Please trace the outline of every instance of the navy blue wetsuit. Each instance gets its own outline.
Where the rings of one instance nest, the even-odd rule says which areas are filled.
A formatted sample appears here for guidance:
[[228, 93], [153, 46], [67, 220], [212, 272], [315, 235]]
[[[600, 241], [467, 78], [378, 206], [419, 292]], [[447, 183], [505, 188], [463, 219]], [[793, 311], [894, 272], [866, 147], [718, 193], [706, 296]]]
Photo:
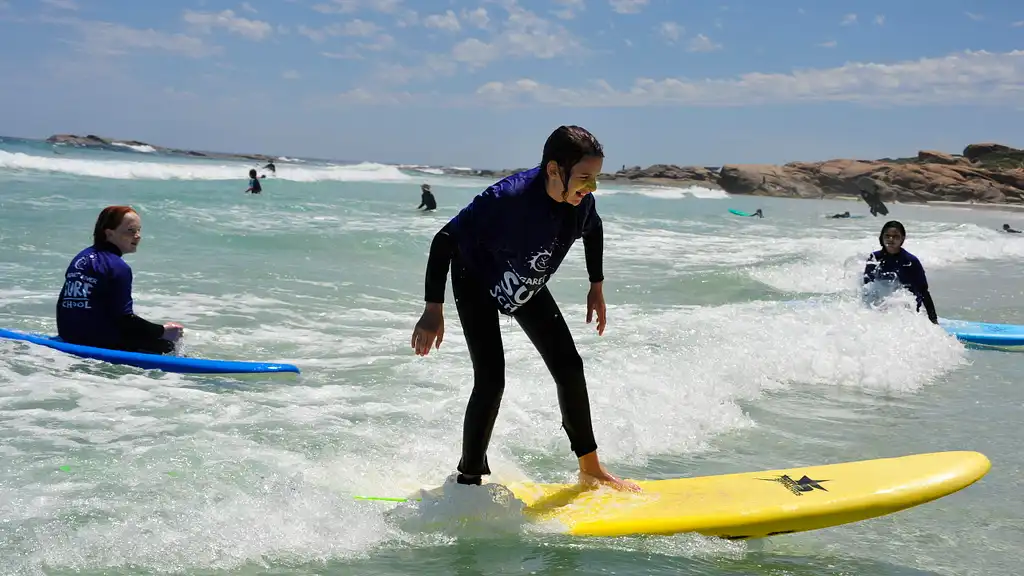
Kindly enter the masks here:
[[904, 287], [916, 296], [918, 312], [923, 304], [929, 318], [933, 323], [937, 323], [937, 314], [930, 294], [925, 271], [918, 258], [902, 248], [895, 254], [890, 254], [883, 249], [873, 252], [868, 259], [863, 276], [863, 283], [867, 284], [877, 280], [884, 280], [898, 283]]
[[132, 286], [132, 270], [122, 257], [122, 252], [113, 244], [105, 243], [98, 246], [90, 246], [76, 255], [66, 270], [64, 284], [56, 305], [56, 318], [59, 337], [70, 343], [112, 349], [158, 353], [166, 353], [173, 350], [173, 343], [163, 339], [164, 326], [148, 322], [133, 313]]
[[556, 384], [563, 426], [577, 457], [593, 452], [597, 447], [593, 432], [583, 364], [565, 320], [546, 285], [577, 238], [583, 238], [588, 275], [591, 282], [602, 281], [603, 228], [592, 194], [585, 195], [579, 206], [557, 202], [548, 196], [539, 167], [506, 177], [480, 194], [433, 237], [426, 271], [425, 302], [444, 303], [448, 267], [451, 262], [453, 293], [474, 370], [474, 385], [465, 416], [462, 456], [457, 470], [471, 476], [490, 474], [486, 453], [505, 385], [505, 363], [498, 311], [515, 318], [543, 358]]
[[262, 187], [261, 189], [261, 184], [258, 178], [250, 178], [249, 183], [249, 187], [252, 194], [257, 194], [261, 193]]

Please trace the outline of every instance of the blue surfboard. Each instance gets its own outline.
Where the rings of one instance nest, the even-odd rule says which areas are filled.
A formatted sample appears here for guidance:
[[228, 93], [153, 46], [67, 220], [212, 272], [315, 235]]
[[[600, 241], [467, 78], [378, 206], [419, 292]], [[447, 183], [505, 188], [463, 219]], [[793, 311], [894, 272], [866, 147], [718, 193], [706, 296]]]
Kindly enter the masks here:
[[50, 348], [80, 357], [94, 359], [116, 364], [128, 365], [144, 369], [155, 369], [167, 372], [207, 374], [227, 374], [300, 373], [299, 369], [292, 364], [237, 361], [193, 358], [107, 349], [68, 343], [55, 336], [18, 332], [0, 328], [0, 338], [24, 341]]
[[1001, 324], [978, 322], [940, 318], [939, 323], [946, 331], [971, 348], [990, 349], [1009, 351], [1024, 352], [1024, 325]]

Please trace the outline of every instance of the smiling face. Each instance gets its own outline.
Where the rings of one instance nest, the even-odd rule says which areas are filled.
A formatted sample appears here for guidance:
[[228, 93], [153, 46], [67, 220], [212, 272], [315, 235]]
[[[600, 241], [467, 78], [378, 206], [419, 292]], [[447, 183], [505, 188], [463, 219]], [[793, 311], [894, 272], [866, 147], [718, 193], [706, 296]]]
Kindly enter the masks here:
[[547, 166], [548, 184], [548, 193], [555, 200], [577, 206], [581, 203], [584, 197], [597, 189], [597, 177], [603, 167], [603, 158], [594, 156], [587, 156], [572, 167], [567, 189], [563, 188], [564, 184], [564, 177], [561, 169], [555, 161], [550, 161]]
[[141, 220], [137, 213], [133, 212], [128, 212], [124, 214], [121, 222], [117, 228], [105, 230], [106, 239], [120, 249], [123, 254], [135, 253], [138, 245], [141, 240]]

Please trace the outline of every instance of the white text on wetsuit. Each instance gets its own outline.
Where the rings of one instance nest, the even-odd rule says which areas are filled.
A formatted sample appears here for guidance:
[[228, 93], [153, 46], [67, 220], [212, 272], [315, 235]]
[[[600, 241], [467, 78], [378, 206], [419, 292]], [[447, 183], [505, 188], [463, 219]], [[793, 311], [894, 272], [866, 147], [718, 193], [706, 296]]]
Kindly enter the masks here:
[[96, 278], [84, 275], [78, 272], [67, 273], [65, 284], [63, 290], [64, 299], [61, 307], [70, 309], [74, 308], [91, 309], [90, 303], [91, 293], [98, 281]]
[[502, 310], [507, 314], [512, 314], [531, 299], [546, 283], [550, 275], [549, 260], [552, 254], [552, 249], [544, 249], [533, 252], [526, 261], [529, 274], [520, 274], [515, 271], [516, 267], [512, 262], [507, 262], [509, 268], [494, 287], [490, 290], [490, 295], [495, 298]]

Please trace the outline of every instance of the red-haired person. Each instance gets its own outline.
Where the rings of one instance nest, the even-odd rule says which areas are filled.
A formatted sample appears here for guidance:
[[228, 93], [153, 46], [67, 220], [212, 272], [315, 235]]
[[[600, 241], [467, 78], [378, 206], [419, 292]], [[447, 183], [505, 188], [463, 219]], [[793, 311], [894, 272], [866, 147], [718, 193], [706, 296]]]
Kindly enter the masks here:
[[63, 341], [76, 344], [111, 349], [162, 354], [171, 352], [184, 330], [178, 323], [154, 324], [134, 314], [132, 295], [132, 270], [124, 260], [123, 255], [136, 252], [141, 236], [142, 225], [138, 213], [129, 206], [108, 206], [98, 215], [93, 234], [93, 244], [80, 252], [73, 258], [65, 273], [65, 282], [56, 305], [57, 332]]

